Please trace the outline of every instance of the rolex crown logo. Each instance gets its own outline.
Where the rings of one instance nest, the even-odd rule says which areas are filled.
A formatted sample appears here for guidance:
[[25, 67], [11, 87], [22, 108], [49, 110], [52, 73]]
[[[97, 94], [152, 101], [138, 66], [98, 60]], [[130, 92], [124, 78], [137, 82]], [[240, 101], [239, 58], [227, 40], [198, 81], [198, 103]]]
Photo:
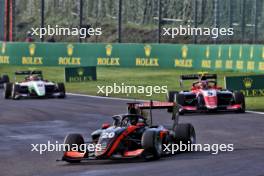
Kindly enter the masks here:
[[253, 59], [254, 55], [254, 47], [251, 47], [250, 50], [250, 59]]
[[229, 46], [228, 51], [228, 58], [231, 59], [232, 55], [232, 48], [233, 47]]
[[32, 57], [35, 53], [36, 45], [34, 44], [30, 44], [29, 47], [29, 52]]
[[79, 76], [83, 76], [84, 72], [84, 69], [83, 68], [79, 68], [77, 71]]
[[145, 45], [144, 50], [145, 50], [145, 54], [148, 58], [149, 57], [151, 53], [151, 49], [152, 49], [150, 45]]
[[74, 47], [72, 44], [69, 44], [67, 47], [67, 52], [68, 56], [72, 56], [73, 55], [73, 51]]
[[246, 78], [243, 80], [244, 86], [244, 87], [249, 89], [250, 88], [252, 87], [253, 81], [251, 78]]
[[106, 47], [106, 54], [109, 58], [111, 56], [112, 52], [112, 45], [108, 44], [109, 45], [106, 45], [105, 49]]
[[188, 47], [184, 45], [182, 48], [182, 58], [185, 58], [183, 59], [187, 58], [188, 52]]
[[243, 50], [242, 46], [240, 46], [239, 53], [239, 59], [241, 59], [243, 54]]
[[262, 47], [262, 59], [264, 59], [264, 47]]
[[210, 57], [210, 47], [208, 45], [206, 48], [206, 54], [205, 52], [206, 58], [208, 58]]
[[2, 43], [2, 47], [1, 50], [2, 54], [4, 54], [6, 49], [6, 43]]
[[220, 59], [222, 54], [222, 48], [223, 47], [219, 46], [218, 51], [218, 59]]

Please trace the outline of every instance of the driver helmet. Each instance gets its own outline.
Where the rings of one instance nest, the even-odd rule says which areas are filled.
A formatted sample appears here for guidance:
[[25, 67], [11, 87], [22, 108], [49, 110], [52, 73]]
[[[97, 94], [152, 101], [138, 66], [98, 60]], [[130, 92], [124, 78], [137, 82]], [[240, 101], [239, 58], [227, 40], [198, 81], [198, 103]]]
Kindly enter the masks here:
[[138, 119], [136, 118], [131, 118], [130, 121], [131, 126], [132, 125], [136, 125], [138, 123]]
[[208, 81], [204, 80], [202, 81], [201, 82], [201, 88], [205, 89], [208, 88]]
[[29, 78], [29, 80], [34, 81], [38, 80], [38, 76], [34, 75], [30, 75]]

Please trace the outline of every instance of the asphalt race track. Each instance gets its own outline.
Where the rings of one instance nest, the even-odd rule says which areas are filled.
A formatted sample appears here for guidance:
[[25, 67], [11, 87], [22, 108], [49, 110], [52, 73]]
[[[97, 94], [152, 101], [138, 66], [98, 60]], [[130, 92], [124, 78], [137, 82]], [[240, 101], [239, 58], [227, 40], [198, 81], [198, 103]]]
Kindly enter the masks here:
[[[253, 113], [239, 114], [231, 113], [192, 115], [181, 116], [181, 122], [190, 122], [195, 126], [198, 143], [212, 143], [224, 144], [233, 143], [235, 150], [232, 152], [222, 152], [216, 155], [206, 152], [183, 153], [170, 157], [163, 158], [159, 161], [145, 162], [141, 160], [90, 161], [78, 164], [68, 164], [64, 162], [56, 162], [56, 159], [61, 159], [62, 152], [47, 152], [41, 155], [36, 152], [31, 152], [31, 144], [42, 143], [46, 144], [48, 140], [55, 142], [56, 140], [62, 143], [65, 135], [68, 133], [81, 133], [89, 139], [89, 134], [95, 129], [100, 127], [102, 122], [111, 122], [111, 115], [122, 113], [126, 112], [126, 101], [93, 98], [89, 97], [73, 96], [68, 96], [65, 100], [58, 99], [10, 100], [4, 100], [1, 96], [0, 103], [0, 175], [7, 176], [50, 176], [52, 175], [57, 176], [61, 175], [70, 176], [104, 176], [108, 175], [133, 176], [137, 175], [156, 176], [170, 176], [174, 175], [181, 176], [199, 176], [203, 175], [218, 176], [229, 175], [244, 176], [264, 176], [264, 115], [252, 114]], [[165, 110], [164, 112], [158, 112], [154, 121], [161, 124], [168, 126], [171, 121]]]

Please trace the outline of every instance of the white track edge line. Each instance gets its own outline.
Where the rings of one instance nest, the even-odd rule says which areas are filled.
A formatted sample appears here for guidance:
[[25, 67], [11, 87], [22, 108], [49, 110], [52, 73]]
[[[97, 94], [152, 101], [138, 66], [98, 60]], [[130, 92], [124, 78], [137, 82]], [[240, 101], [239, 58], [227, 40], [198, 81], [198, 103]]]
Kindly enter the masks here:
[[252, 113], [262, 115], [264, 115], [264, 112], [252, 111], [247, 111], [245, 112]]

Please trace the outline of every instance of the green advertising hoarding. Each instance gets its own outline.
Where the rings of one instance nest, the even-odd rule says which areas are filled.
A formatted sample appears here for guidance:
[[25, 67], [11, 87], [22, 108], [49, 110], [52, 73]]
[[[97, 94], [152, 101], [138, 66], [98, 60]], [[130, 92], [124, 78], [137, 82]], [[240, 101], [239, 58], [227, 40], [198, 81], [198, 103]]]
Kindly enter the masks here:
[[198, 45], [164, 44], [108, 44], [86, 43], [77, 43], [73, 44], [65, 43], [6, 43], [0, 42], [0, 65], [23, 65], [30, 66], [34, 65], [45, 66], [61, 66], [65, 67], [92, 66], [109, 66], [132, 67], [150, 67], [173, 68], [193, 68], [203, 70], [231, 70], [245, 72], [264, 72], [264, 45]]
[[88, 67], [66, 67], [65, 70], [65, 81], [68, 82], [84, 82], [92, 80], [96, 80], [97, 79], [96, 68], [95, 66], [90, 66]]
[[226, 88], [230, 90], [240, 91], [246, 96], [264, 96], [264, 75], [252, 75], [248, 76], [229, 76], [225, 78], [225, 80]]

